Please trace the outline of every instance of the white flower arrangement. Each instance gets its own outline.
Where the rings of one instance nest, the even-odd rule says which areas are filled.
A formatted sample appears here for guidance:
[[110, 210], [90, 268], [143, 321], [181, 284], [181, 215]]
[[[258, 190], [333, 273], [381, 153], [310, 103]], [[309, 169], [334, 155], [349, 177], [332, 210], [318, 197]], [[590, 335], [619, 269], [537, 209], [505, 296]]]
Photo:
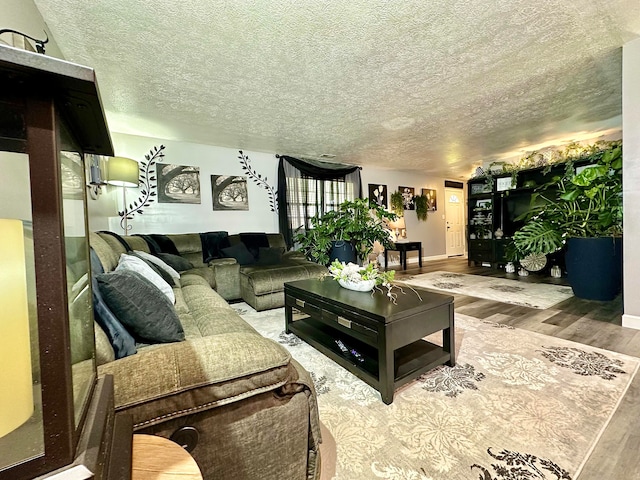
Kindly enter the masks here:
[[[380, 287], [386, 287], [387, 290], [386, 295], [396, 305], [397, 293], [392, 292], [393, 288], [399, 289], [402, 294], [405, 294], [404, 290], [396, 284], [392, 283], [395, 277], [395, 270], [385, 271], [379, 271], [374, 263], [370, 263], [363, 267], [352, 263], [345, 264], [336, 259], [329, 265], [329, 275], [337, 281], [349, 282], [355, 284], [374, 281], [372, 292], [372, 296], [376, 290], [385, 291]], [[416, 294], [422, 300], [418, 292], [409, 286]]]

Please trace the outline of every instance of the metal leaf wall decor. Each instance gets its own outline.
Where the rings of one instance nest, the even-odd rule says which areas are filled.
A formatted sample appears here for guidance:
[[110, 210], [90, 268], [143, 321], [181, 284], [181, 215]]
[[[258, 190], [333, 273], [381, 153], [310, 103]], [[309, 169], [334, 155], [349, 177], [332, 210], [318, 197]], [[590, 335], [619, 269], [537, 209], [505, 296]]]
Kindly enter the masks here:
[[[145, 160], [140, 162], [139, 172], [140, 195], [134, 202], [130, 203], [126, 206], [124, 211], [119, 211], [118, 214], [121, 218], [120, 225], [124, 229], [125, 220], [132, 220], [135, 214], [143, 214], [143, 208], [149, 207], [156, 199], [157, 195], [156, 189], [157, 189], [156, 163], [160, 161], [164, 158], [164, 144], [159, 147], [155, 146], [145, 156]], [[131, 229], [131, 224], [127, 226]]]
[[244, 154], [242, 150], [239, 150], [239, 157], [242, 168], [253, 181], [267, 191], [269, 198], [270, 211], [277, 212], [278, 210], [276, 198], [277, 198], [277, 192], [274, 187], [269, 185], [267, 182], [267, 177], [262, 177], [262, 175], [257, 173], [251, 166], [249, 157]]

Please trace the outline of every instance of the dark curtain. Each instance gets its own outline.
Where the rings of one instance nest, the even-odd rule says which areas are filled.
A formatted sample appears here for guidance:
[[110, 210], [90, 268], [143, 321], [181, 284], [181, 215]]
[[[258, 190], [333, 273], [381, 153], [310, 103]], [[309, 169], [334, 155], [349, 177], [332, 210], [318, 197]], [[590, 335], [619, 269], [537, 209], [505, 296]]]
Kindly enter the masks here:
[[293, 247], [294, 242], [293, 238], [295, 231], [299, 228], [308, 228], [310, 218], [317, 214], [323, 214], [327, 211], [335, 209], [343, 201], [362, 197], [362, 190], [359, 166], [346, 165], [312, 160], [303, 160], [281, 155], [278, 170], [278, 205], [280, 233], [282, 233], [289, 248]]

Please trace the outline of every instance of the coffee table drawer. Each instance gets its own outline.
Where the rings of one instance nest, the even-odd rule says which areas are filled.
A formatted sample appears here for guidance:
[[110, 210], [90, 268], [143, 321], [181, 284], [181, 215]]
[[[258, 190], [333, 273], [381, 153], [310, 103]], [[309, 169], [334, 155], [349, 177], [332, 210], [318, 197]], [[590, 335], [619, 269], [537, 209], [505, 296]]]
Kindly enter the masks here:
[[315, 318], [321, 318], [322, 314], [322, 308], [307, 301], [300, 299], [287, 295], [285, 299], [285, 304], [294, 308], [298, 310], [303, 313], [307, 314]]
[[363, 319], [353, 314], [339, 314], [330, 310], [324, 309], [322, 311], [322, 319], [327, 323], [360, 339], [374, 346], [375, 346], [378, 338], [377, 330], [367, 325]]

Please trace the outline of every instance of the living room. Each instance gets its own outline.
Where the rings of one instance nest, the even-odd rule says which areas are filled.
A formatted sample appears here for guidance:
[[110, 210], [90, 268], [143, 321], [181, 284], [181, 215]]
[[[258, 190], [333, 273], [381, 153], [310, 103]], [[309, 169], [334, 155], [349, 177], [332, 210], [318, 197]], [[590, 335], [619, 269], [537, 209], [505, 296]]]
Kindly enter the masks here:
[[[116, 126], [111, 135], [116, 155], [134, 159], [142, 164], [155, 149], [163, 148], [162, 164], [197, 167], [200, 184], [198, 201], [175, 202], [155, 201], [131, 216], [129, 234], [150, 233], [173, 234], [222, 230], [233, 232], [278, 232], [278, 217], [271, 206], [272, 194], [277, 188], [278, 155], [291, 153], [276, 147], [252, 147], [241, 141], [234, 145], [223, 142], [200, 143], [177, 131], [164, 128], [160, 118], [155, 126], [142, 119], [138, 125], [125, 130], [120, 112], [113, 111], [108, 116], [109, 126]], [[422, 258], [436, 262], [446, 258], [445, 180], [465, 182], [477, 166], [491, 162], [478, 162], [459, 165], [450, 174], [412, 168], [411, 160], [403, 160], [402, 153], [391, 149], [384, 153], [389, 161], [385, 164], [362, 164], [362, 182], [365, 192], [368, 185], [386, 185], [389, 195], [402, 186], [435, 190], [438, 201], [437, 209], [430, 213], [426, 222], [419, 221], [413, 212], [406, 212], [407, 239], [422, 241]], [[622, 44], [622, 65], [627, 67], [622, 72], [622, 113], [618, 126], [612, 130], [601, 128], [594, 137], [584, 136], [585, 142], [602, 139], [605, 131], [609, 138], [622, 138], [625, 146], [625, 205], [633, 205], [637, 199], [638, 179], [632, 173], [639, 162], [640, 143], [638, 109], [634, 108], [640, 101], [635, 80], [639, 74], [635, 65], [640, 54], [637, 38], [638, 32], [630, 28], [632, 38]], [[103, 186], [90, 192], [96, 197], [88, 200], [91, 231], [106, 230], [122, 233], [118, 211], [122, 208], [124, 192], [128, 202], [138, 199], [141, 190]], [[0, 27], [32, 32], [35, 36], [44, 29], [49, 37], [47, 54], [63, 57], [62, 52], [56, 45], [56, 36], [50, 31], [63, 27], [45, 24], [37, 9], [40, 3], [46, 12], [46, 2], [8, 2], [11, 22]], [[246, 208], [229, 211], [216, 211], [213, 205], [211, 182], [218, 176], [245, 176], [248, 195]], [[637, 281], [633, 275], [638, 253], [629, 248], [625, 253], [625, 291], [633, 291]], [[624, 298], [623, 324], [634, 326], [640, 311], [640, 301], [627, 294]], [[638, 219], [627, 208], [625, 222], [627, 242], [632, 245]], [[398, 122], [385, 127], [384, 133], [391, 141], [403, 128]], [[521, 148], [526, 151], [544, 148], [540, 144], [532, 141]], [[385, 472], [378, 470], [375, 478], [393, 478], [390, 470]], [[309, 153], [319, 156], [325, 151], [318, 147]], [[442, 478], [431, 472], [423, 478]], [[98, 82], [103, 85], [102, 74], [98, 71]]]

